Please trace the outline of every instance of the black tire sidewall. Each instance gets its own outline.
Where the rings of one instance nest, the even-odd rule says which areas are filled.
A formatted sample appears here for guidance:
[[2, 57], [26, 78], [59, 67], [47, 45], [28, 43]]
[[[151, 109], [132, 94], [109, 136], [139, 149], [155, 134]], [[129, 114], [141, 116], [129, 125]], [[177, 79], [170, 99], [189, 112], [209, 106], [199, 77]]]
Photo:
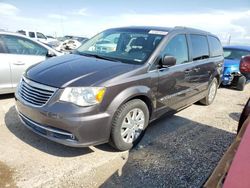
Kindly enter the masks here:
[[[134, 100], [129, 101], [118, 108], [118, 109], [115, 114], [112, 122], [111, 139], [112, 144], [116, 149], [121, 150], [121, 151], [130, 149], [133, 147], [140, 141], [144, 134], [149, 121], [149, 111], [147, 106], [142, 100], [138, 99], [134, 99]], [[129, 143], [124, 142], [121, 136], [121, 126], [124, 119], [127, 114], [134, 108], [138, 108], [142, 110], [144, 114], [145, 118], [144, 130], [142, 131], [140, 135], [134, 142], [129, 144]]]

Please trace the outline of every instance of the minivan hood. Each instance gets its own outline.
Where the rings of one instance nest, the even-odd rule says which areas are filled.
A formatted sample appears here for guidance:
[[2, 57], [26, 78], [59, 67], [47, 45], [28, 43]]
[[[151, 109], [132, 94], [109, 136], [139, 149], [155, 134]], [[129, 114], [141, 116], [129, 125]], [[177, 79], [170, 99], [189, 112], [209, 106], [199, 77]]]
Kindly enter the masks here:
[[109, 60], [98, 59], [94, 57], [88, 57], [80, 55], [73, 54], [66, 55], [52, 58], [29, 68], [25, 73], [25, 77], [36, 82], [40, 83], [54, 87], [61, 88], [67, 87], [92, 86], [97, 83], [101, 84], [100, 83], [119, 75], [134, 69], [136, 65], [132, 64], [128, 64], [120, 62], [108, 61]]

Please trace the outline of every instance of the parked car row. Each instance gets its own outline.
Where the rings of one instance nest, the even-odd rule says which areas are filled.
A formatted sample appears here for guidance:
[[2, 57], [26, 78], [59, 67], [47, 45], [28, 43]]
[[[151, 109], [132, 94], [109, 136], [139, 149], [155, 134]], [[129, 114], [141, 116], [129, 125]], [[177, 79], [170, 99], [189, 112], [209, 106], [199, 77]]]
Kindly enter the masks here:
[[82, 44], [88, 40], [88, 38], [84, 37], [77, 36], [73, 36], [67, 35], [63, 37], [57, 38], [56, 38], [52, 36], [45, 36], [43, 33], [34, 31], [22, 30], [18, 30], [17, 33], [19, 33], [33, 39], [45, 44], [52, 48], [56, 49], [56, 50], [61, 52], [66, 51], [73, 50], [77, 48]]
[[[219, 40], [216, 36], [204, 31], [182, 27], [169, 28], [157, 27], [126, 27], [106, 30], [89, 39], [78, 38], [71, 36], [66, 36], [68, 41], [74, 40], [79, 41], [85, 40], [82, 45], [67, 55], [62, 54], [47, 45], [23, 35], [3, 32], [0, 33], [0, 55], [5, 63], [1, 70], [0, 93], [12, 93], [19, 82], [15, 93], [17, 108], [20, 118], [27, 127], [38, 134], [49, 139], [62, 144], [78, 147], [93, 145], [109, 142], [112, 146], [119, 150], [126, 150], [132, 148], [142, 137], [149, 123], [166, 113], [172, 113], [193, 103], [199, 101], [208, 106], [214, 101], [219, 84], [228, 85], [235, 83], [238, 89], [243, 90], [244, 84], [240, 80], [249, 76], [249, 52], [244, 48], [244, 53], [234, 47], [225, 47], [223, 56], [223, 49]], [[67, 46], [64, 50], [71, 50]], [[56, 56], [60, 57], [50, 58]]]

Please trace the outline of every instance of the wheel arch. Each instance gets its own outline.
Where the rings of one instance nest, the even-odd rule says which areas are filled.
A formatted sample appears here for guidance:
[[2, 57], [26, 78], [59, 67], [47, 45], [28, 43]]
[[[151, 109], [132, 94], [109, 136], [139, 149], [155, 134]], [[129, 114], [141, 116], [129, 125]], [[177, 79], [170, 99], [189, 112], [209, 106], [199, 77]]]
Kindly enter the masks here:
[[122, 105], [131, 100], [135, 99], [139, 99], [143, 101], [147, 106], [149, 111], [150, 116], [150, 118], [156, 105], [156, 100], [154, 95], [149, 87], [145, 86], [135, 86], [126, 89], [121, 92], [113, 99], [108, 108], [108, 112], [112, 115], [112, 118], [118, 108]]

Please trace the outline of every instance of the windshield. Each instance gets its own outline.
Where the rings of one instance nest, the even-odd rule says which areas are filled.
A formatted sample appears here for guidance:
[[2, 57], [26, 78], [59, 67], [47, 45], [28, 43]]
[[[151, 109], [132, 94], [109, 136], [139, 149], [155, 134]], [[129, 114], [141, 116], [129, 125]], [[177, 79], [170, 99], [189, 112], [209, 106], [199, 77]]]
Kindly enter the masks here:
[[154, 32], [150, 32], [143, 30], [128, 30], [122, 29], [118, 30], [114, 29], [110, 29], [112, 30], [107, 30], [97, 35], [89, 40], [77, 49], [76, 53], [84, 55], [93, 55], [117, 60], [122, 62], [142, 64], [147, 60], [154, 50], [158, 45], [164, 36], [163, 34], [154, 34]]
[[235, 49], [223, 49], [224, 53], [224, 58], [226, 59], [230, 59], [239, 60], [243, 57], [242, 56], [250, 55], [250, 52], [245, 50]]

